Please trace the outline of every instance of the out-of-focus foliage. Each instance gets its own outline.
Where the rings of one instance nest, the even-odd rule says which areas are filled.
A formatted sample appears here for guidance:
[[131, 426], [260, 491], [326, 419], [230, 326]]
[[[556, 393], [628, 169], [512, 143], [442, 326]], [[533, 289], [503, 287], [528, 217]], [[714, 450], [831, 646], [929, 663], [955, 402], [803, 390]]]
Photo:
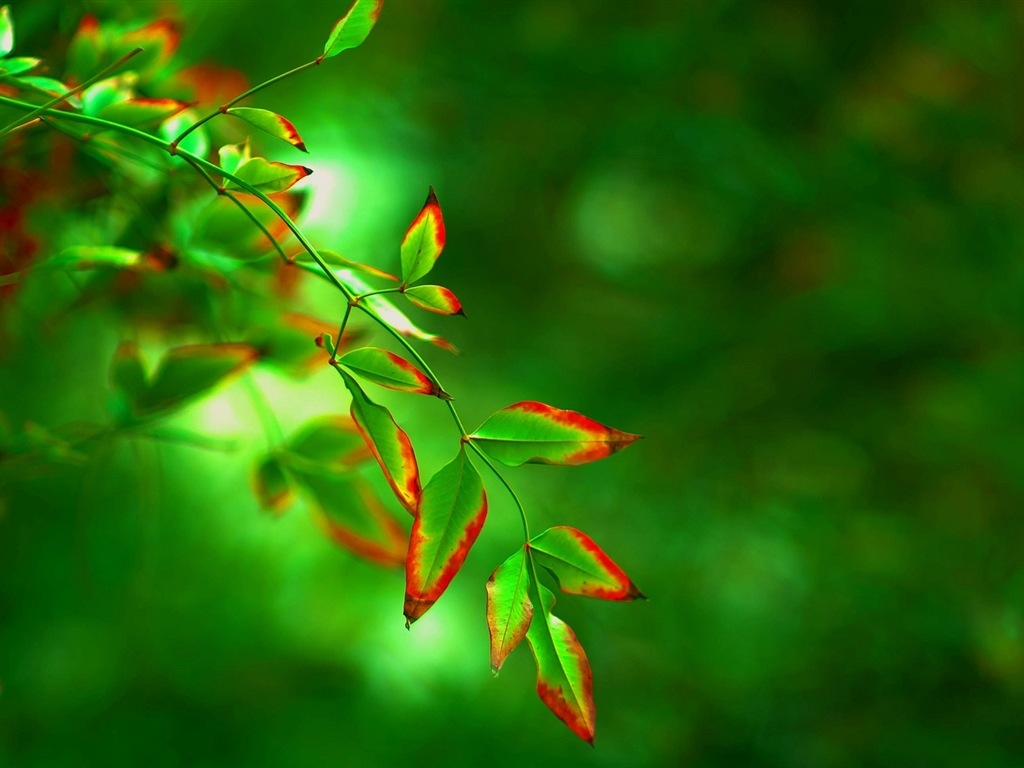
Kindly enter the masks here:
[[[205, 312], [206, 290], [184, 282], [170, 295], [142, 272], [114, 305], [92, 303], [66, 280], [15, 312], [0, 298], [0, 408], [13, 426], [64, 466], [54, 475], [22, 478], [0, 516], [0, 765], [390, 765], [415, 761], [451, 765], [1019, 766], [1024, 759], [1024, 398], [1024, 101], [1020, 97], [1024, 13], [1016, 2], [677, 2], [389, 0], [369, 44], [259, 99], [300, 126], [308, 157], [270, 136], [253, 137], [271, 158], [315, 167], [305, 219], [316, 238], [348, 257], [396, 272], [399, 240], [428, 183], [445, 201], [445, 275], [473, 322], [428, 317], [423, 327], [449, 335], [465, 354], [430, 356], [463, 411], [481, 423], [497, 404], [533, 397], [645, 435], [645, 441], [600, 467], [514, 469], [539, 530], [555, 521], [586, 529], [643, 588], [651, 603], [597, 611], [563, 596], [554, 609], [575, 631], [597, 674], [597, 748], [580, 745], [534, 701], [531, 660], [521, 649], [490, 679], [483, 578], [521, 542], [512, 506], [493, 492], [487, 527], [446, 598], [405, 633], [400, 572], [380, 572], [333, 549], [302, 514], [260, 515], [249, 475], [260, 440], [251, 405], [237, 384], [183, 412], [175, 442], [134, 441], [83, 458], [46, 427], [101, 417], [111, 392], [108, 369], [126, 314], [177, 318], [184, 330]], [[318, 54], [338, 10], [334, 3], [218, 2], [180, 4], [181, 57], [239, 69], [254, 83]], [[33, 1], [16, 5], [16, 54], [58, 61], [84, 10], [124, 22], [157, 18], [163, 3]], [[0, 219], [6, 257], [39, 247], [14, 231], [57, 237], [61, 202], [5, 167]], [[324, 369], [302, 384], [260, 379], [286, 427], [347, 405], [338, 380]], [[388, 400], [431, 474], [451, 458], [451, 428], [399, 394]], [[334, 318], [340, 308], [312, 289], [293, 311]], [[209, 79], [210, 104], [243, 90], [224, 73]], [[87, 221], [89, 232], [146, 225], [130, 207], [118, 221]], [[181, 444], [185, 428], [215, 436], [214, 450]], [[244, 319], [244, 300], [224, 292], [219, 311]], [[138, 165], [134, 200], [148, 207], [146, 166]], [[211, 239], [232, 236], [232, 221], [209, 222]], [[224, 139], [241, 138], [235, 118], [223, 118]]]

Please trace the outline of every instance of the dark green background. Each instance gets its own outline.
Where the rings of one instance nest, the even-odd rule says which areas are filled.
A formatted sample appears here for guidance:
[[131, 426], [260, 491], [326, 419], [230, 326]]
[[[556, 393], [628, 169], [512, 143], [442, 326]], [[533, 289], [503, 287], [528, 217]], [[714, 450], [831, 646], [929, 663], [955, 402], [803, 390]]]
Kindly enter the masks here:
[[[663, 2], [389, 0], [367, 43], [253, 101], [291, 116], [313, 152], [309, 158], [267, 143], [273, 157], [314, 167], [310, 231], [322, 244], [394, 269], [399, 238], [432, 183], [444, 208], [449, 244], [435, 274], [461, 297], [470, 318], [424, 320], [464, 349], [459, 359], [427, 351], [469, 423], [521, 398], [573, 409], [647, 438], [608, 462], [572, 469], [532, 467], [508, 472], [539, 527], [568, 523], [593, 535], [652, 599], [627, 606], [560, 597], [557, 610], [574, 627], [594, 666], [599, 733], [593, 750], [572, 736], [536, 699], [530, 653], [521, 648], [496, 680], [488, 673], [483, 581], [519, 540], [517, 518], [495, 483], [489, 524], [449, 594], [408, 634], [401, 626], [402, 575], [362, 565], [321, 538], [301, 507], [279, 521], [258, 512], [248, 487], [247, 468], [260, 440], [242, 400], [215, 431], [255, 442], [237, 455], [147, 444], [92, 456], [89, 466], [15, 486], [0, 522], [0, 765], [27, 766], [593, 765], [598, 766], [1019, 766], [1024, 764], [1024, 110], [1024, 6], [1009, 2]], [[84, 308], [7, 340], [0, 357], [0, 406], [15, 424], [30, 418], [46, 425], [103, 412], [107, 364], [120, 330], [104, 312]], [[182, 4], [182, 60], [211, 59], [259, 81], [314, 57], [345, 3], [218, 2]], [[149, 18], [158, 4], [15, 2], [20, 54], [55, 55], [87, 7], [107, 18]], [[384, 397], [408, 427], [430, 473], [454, 451], [454, 434], [441, 408]], [[287, 427], [310, 413], [345, 410], [341, 387], [326, 371], [307, 386], [269, 392]]]

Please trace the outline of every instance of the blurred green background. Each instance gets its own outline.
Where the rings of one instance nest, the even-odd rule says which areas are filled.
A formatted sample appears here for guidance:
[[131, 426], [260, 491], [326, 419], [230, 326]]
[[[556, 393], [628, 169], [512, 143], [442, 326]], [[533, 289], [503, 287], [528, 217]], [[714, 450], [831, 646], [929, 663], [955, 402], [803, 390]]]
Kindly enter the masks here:
[[[488, 672], [483, 581], [520, 540], [514, 510], [494, 484], [489, 524], [447, 596], [407, 634], [401, 619], [403, 574], [370, 567], [326, 542], [300, 507], [278, 520], [259, 512], [248, 486], [249, 465], [261, 447], [250, 405], [234, 385], [182, 417], [247, 446], [231, 454], [147, 443], [99, 452], [86, 465], [15, 485], [0, 519], [0, 766], [584, 765], [589, 766], [1024, 766], [1024, 275], [1024, 7], [1020, 3], [673, 0], [389, 0], [367, 44], [254, 100], [293, 119], [313, 154], [265, 145], [276, 159], [312, 165], [314, 198], [305, 220], [314, 242], [393, 269], [401, 236], [432, 183], [444, 208], [449, 244], [434, 275], [461, 297], [469, 317], [423, 321], [462, 347], [461, 358], [426, 350], [469, 423], [521, 398], [574, 409], [647, 439], [604, 463], [571, 469], [530, 467], [508, 472], [539, 528], [560, 523], [585, 529], [627, 570], [651, 601], [624, 606], [560, 597], [557, 610], [575, 629], [595, 669], [597, 748], [579, 742], [536, 699], [530, 652], [520, 648], [496, 680]], [[237, 67], [254, 83], [314, 57], [346, 2], [66, 3], [13, 3], [21, 55], [58, 55], [84, 11], [128, 21], [170, 12], [184, 25], [179, 59]], [[0, 407], [12, 422], [51, 424], [103, 414], [108, 361], [120, 334], [110, 313], [86, 306], [5, 337], [0, 355]], [[338, 381], [325, 370], [300, 386], [259, 374], [284, 425], [347, 407]], [[411, 434], [429, 475], [453, 452], [455, 435], [441, 408], [382, 395]]]

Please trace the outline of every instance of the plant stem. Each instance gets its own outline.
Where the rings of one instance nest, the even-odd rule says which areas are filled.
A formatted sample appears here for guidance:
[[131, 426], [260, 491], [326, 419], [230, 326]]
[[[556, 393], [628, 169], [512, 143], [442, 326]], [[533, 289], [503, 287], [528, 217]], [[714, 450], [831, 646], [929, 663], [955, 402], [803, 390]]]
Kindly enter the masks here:
[[66, 93], [55, 98], [34, 109], [26, 115], [15, 120], [0, 130], [0, 138], [8, 134], [19, 126], [30, 122], [38, 116], [43, 114], [62, 102], [82, 91], [122, 65], [142, 51], [143, 47], [137, 47], [110, 65]]
[[316, 59], [286, 72], [271, 78], [249, 89], [198, 120], [183, 131], [171, 142], [171, 146], [176, 148], [185, 137], [204, 124], [219, 115], [227, 113], [227, 110], [235, 104], [277, 82], [307, 69], [317, 66], [321, 63], [320, 59]]

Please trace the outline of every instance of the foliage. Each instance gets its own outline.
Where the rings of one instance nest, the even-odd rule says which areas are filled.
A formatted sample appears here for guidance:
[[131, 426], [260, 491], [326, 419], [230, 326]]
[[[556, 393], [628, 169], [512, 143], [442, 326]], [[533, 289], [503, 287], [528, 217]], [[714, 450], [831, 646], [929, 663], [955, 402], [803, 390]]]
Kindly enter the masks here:
[[[116, 303], [146, 291], [169, 292], [166, 275], [205, 299], [192, 318], [145, 308], [146, 320], [163, 329], [181, 321], [205, 326], [205, 337], [165, 349], [151, 373], [136, 342], [122, 338], [110, 364], [111, 394], [107, 421], [17, 428], [4, 438], [0, 469], [7, 483], [87, 458], [112, 440], [150, 438], [204, 442], [208, 436], [168, 431], [166, 421], [236, 376], [244, 378], [257, 416], [266, 425], [268, 449], [251, 468], [254, 494], [266, 511], [283, 515], [297, 497], [306, 498], [326, 536], [358, 557], [386, 566], [405, 565], [405, 627], [417, 621], [440, 599], [464, 564], [488, 517], [484, 474], [509, 492], [521, 519], [524, 541], [488, 581], [486, 618], [495, 673], [525, 636], [536, 660], [538, 696], [584, 741], [594, 741], [595, 713], [591, 667], [574, 631], [552, 612], [555, 599], [540, 577], [548, 573], [566, 594], [630, 601], [644, 596], [586, 533], [560, 525], [532, 535], [525, 508], [496, 464], [580, 465], [606, 458], [640, 438], [574, 412], [527, 400], [498, 410], [474, 431], [467, 431], [447, 389], [413, 343], [424, 340], [454, 352], [450, 342], [419, 329], [396, 301], [439, 315], [464, 315], [461, 302], [447, 286], [420, 284], [436, 267], [447, 242], [442, 208], [432, 187], [399, 244], [400, 277], [315, 247], [297, 223], [307, 198], [295, 189], [314, 170], [252, 154], [250, 137], [226, 143], [216, 129], [226, 115], [306, 153], [310, 150], [287, 117], [262, 108], [234, 106], [268, 87], [362, 44], [378, 20], [382, 0], [357, 0], [330, 32], [321, 56], [213, 105], [199, 103], [199, 83], [173, 64], [178, 31], [165, 19], [142, 26], [83, 19], [70, 43], [62, 80], [35, 76], [42, 60], [3, 58], [1, 105], [15, 116], [0, 131], [5, 161], [20, 167], [40, 147], [56, 155], [65, 135], [93, 165], [69, 157], [63, 180], [55, 165], [28, 170], [48, 179], [62, 195], [99, 177], [109, 190], [91, 199], [102, 225], [53, 253], [24, 250], [11, 254], [3, 280], [7, 301], [17, 301], [18, 292], [45, 272], [64, 275], [96, 300]], [[294, 374], [294, 360], [315, 337], [318, 364], [334, 367], [350, 397], [350, 418], [324, 412], [286, 437], [249, 371], [256, 366]], [[424, 483], [411, 439], [388, 407], [370, 398], [364, 383], [441, 400], [459, 434], [454, 457]], [[339, 317], [299, 324], [307, 338], [276, 339], [286, 330], [297, 280], [310, 273], [331, 284], [345, 303]], [[409, 536], [363, 471], [375, 460], [397, 503], [414, 518]], [[160, 201], [163, 215], [146, 224], [121, 214], [126, 198]], [[363, 335], [353, 324], [359, 315], [389, 336], [400, 352], [356, 343]], [[244, 314], [262, 321], [230, 332], [219, 319], [239, 295], [246, 304]], [[11, 11], [0, 11], [0, 57], [16, 49]], [[138, 325], [143, 315], [129, 302], [123, 322]], [[398, 286], [373, 288], [356, 274]]]

